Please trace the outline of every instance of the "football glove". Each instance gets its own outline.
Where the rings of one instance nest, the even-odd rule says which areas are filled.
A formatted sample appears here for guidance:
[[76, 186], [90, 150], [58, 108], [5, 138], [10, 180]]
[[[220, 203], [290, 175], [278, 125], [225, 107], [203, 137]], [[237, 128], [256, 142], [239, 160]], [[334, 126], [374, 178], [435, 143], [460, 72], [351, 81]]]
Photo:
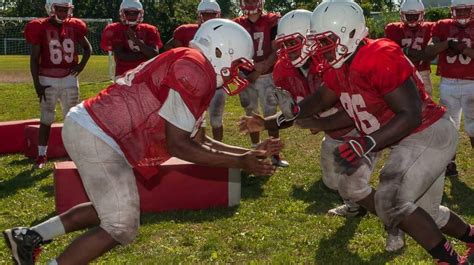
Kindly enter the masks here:
[[274, 95], [277, 101], [281, 111], [286, 121], [290, 121], [295, 119], [297, 116], [300, 110], [298, 105], [296, 101], [294, 100], [292, 96], [288, 91], [278, 87], [274, 90]]
[[365, 136], [363, 137], [348, 137], [344, 139], [344, 143], [337, 147], [334, 152], [336, 163], [342, 167], [342, 173], [349, 175], [356, 171], [359, 166], [361, 162], [365, 162], [371, 165], [371, 161], [367, 154], [375, 148], [376, 144], [375, 140], [369, 136]]
[[452, 39], [448, 41], [448, 45], [449, 49], [453, 51], [453, 52], [457, 54], [461, 54], [463, 51], [467, 46], [463, 41], [456, 40], [452, 40]]

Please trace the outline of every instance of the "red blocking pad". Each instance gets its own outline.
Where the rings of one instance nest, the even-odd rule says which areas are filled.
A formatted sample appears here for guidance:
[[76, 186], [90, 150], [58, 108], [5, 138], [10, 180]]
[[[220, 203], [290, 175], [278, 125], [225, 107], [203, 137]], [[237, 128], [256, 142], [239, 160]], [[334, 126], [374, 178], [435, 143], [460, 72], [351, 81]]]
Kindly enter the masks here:
[[[59, 158], [68, 156], [63, 144], [62, 139], [61, 132], [63, 124], [56, 123], [51, 126], [51, 130], [48, 145], [47, 154], [48, 158]], [[38, 142], [39, 124], [37, 125], [30, 125], [26, 126], [24, 132], [26, 145], [24, 151], [24, 155], [30, 158], [36, 158], [38, 154]]]
[[[239, 204], [241, 194], [240, 169], [215, 168], [196, 165], [176, 158], [171, 158], [159, 167], [159, 173], [148, 182], [137, 181], [137, 185], [140, 197], [140, 207], [142, 212], [160, 212], [176, 210], [194, 210], [211, 208], [216, 207], [231, 207]], [[56, 210], [58, 214], [63, 212], [80, 203], [87, 202], [88, 200], [82, 185], [78, 171], [72, 161], [55, 163], [54, 173], [56, 201]]]
[[54, 178], [55, 200], [56, 212], [59, 214], [64, 212], [76, 205], [81, 203], [88, 202], [89, 199], [85, 191], [81, 180], [74, 162], [70, 161], [64, 162], [54, 162]]
[[25, 136], [24, 134], [26, 125], [30, 125], [39, 124], [39, 119], [29, 119], [31, 120], [10, 121], [4, 122], [0, 122], [0, 154], [15, 153], [22, 152], [25, 148]]

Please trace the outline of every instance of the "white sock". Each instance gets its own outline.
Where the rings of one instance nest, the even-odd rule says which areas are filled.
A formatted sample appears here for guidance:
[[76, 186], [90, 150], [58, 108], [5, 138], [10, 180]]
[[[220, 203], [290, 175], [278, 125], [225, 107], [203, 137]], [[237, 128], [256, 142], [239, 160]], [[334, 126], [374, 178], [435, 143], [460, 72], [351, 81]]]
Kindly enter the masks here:
[[54, 260], [50, 260], [47, 264], [48, 265], [58, 265], [57, 261], [55, 260], [57, 259], [52, 259]]
[[38, 155], [41, 156], [46, 156], [47, 150], [47, 146], [38, 146]]
[[44, 241], [50, 240], [58, 236], [65, 234], [65, 229], [59, 217], [60, 216], [55, 216], [46, 221], [31, 228], [33, 230], [40, 234]]

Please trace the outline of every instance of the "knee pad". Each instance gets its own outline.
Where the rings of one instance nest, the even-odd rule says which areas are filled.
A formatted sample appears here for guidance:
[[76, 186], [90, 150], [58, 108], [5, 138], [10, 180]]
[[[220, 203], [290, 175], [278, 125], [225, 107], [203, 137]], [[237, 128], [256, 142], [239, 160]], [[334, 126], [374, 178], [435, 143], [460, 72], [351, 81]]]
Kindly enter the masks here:
[[40, 123], [45, 125], [49, 126], [53, 124], [55, 120], [55, 109], [45, 108], [43, 109], [42, 107], [40, 119]]
[[377, 215], [387, 227], [391, 228], [395, 227], [409, 215], [415, 211], [418, 207], [415, 203], [406, 201], [397, 201], [396, 198], [386, 196], [389, 192], [380, 189], [376, 191], [374, 198], [375, 202], [375, 209]]
[[220, 113], [209, 113], [209, 117], [210, 123], [212, 128], [219, 128], [223, 126], [223, 114], [222, 112]]
[[322, 179], [325, 186], [332, 190], [338, 191], [339, 177], [339, 175], [329, 174], [327, 174], [323, 172], [323, 176]]
[[121, 215], [119, 221], [114, 221], [106, 219], [101, 221], [100, 227], [104, 229], [111, 237], [122, 245], [127, 245], [134, 241], [138, 234], [139, 222], [139, 213], [134, 216], [130, 215], [128, 217]]
[[371, 171], [368, 165], [364, 164], [357, 169], [352, 175], [341, 175], [339, 179], [338, 188], [339, 193], [343, 199], [352, 201], [357, 202], [363, 199], [369, 195], [373, 191], [369, 184], [370, 177]]

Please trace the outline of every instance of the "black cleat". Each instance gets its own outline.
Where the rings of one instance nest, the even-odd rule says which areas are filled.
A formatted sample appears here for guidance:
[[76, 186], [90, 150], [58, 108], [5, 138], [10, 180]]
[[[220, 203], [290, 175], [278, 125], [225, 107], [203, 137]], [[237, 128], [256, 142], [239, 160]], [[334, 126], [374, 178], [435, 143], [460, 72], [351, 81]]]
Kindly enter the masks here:
[[34, 264], [41, 250], [41, 244], [47, 242], [43, 242], [42, 237], [35, 231], [25, 227], [18, 227], [10, 229], [4, 230], [3, 233], [6, 243], [11, 252], [13, 261], [18, 265], [30, 265]]

